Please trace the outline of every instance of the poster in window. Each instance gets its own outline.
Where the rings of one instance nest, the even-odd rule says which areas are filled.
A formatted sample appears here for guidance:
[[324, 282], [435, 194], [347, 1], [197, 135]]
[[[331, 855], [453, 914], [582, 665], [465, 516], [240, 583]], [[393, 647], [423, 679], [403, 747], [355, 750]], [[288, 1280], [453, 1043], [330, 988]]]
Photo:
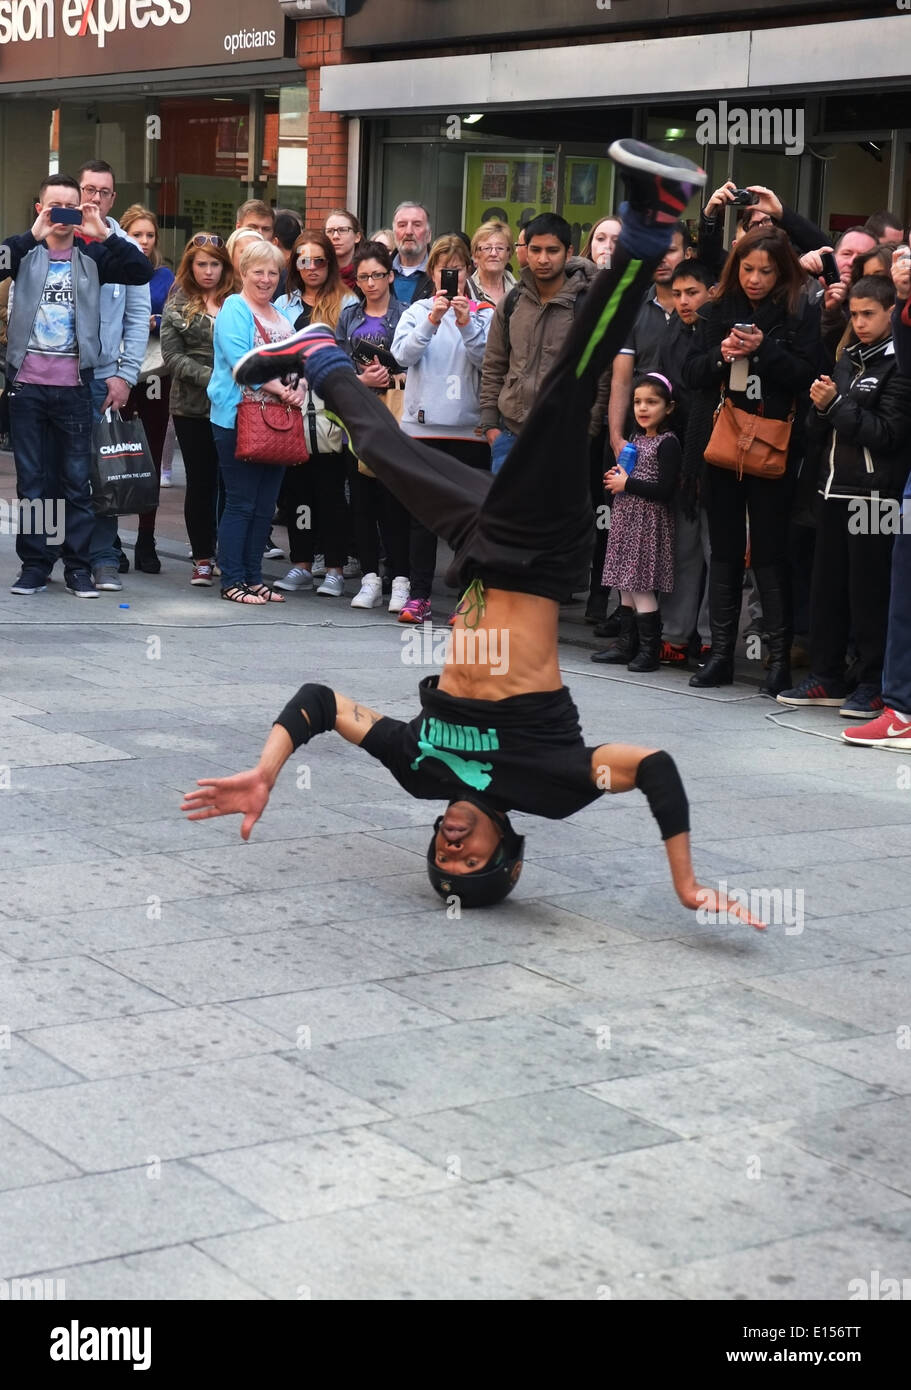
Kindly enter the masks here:
[[484, 161], [481, 187], [481, 196], [484, 201], [495, 200], [501, 201], [506, 198], [508, 189], [508, 164], [504, 161]]
[[598, 164], [593, 161], [580, 161], [571, 163], [570, 172], [570, 189], [568, 201], [574, 206], [581, 207], [589, 207], [595, 205], [597, 197], [598, 173]]
[[540, 160], [518, 160], [513, 162], [512, 169], [512, 184], [510, 194], [510, 202], [515, 203], [523, 202], [533, 203], [538, 201], [538, 186], [540, 171]]

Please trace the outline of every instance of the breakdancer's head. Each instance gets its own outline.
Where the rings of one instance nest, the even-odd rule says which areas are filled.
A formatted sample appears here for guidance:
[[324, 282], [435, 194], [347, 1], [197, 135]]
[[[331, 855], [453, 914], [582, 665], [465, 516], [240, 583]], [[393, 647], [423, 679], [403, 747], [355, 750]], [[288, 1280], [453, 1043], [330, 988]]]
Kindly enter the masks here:
[[437, 819], [427, 855], [428, 876], [436, 892], [444, 899], [454, 895], [464, 907], [488, 906], [499, 902], [511, 892], [521, 873], [524, 850], [524, 838], [516, 834], [507, 816], [470, 792], [466, 792], [461, 800], [450, 802], [443, 816]]

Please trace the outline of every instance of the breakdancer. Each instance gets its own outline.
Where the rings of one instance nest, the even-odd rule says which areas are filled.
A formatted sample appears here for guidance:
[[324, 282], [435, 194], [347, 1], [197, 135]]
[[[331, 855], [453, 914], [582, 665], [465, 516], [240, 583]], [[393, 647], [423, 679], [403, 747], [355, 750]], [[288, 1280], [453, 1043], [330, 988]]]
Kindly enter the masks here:
[[[320, 324], [244, 355], [233, 370], [239, 384], [303, 376], [343, 424], [355, 452], [422, 523], [449, 542], [455, 556], [447, 577], [464, 591], [443, 672], [420, 681], [421, 712], [410, 722], [389, 718], [322, 684], [304, 684], [277, 718], [256, 767], [232, 777], [200, 780], [181, 806], [191, 819], [242, 814], [241, 836], [246, 840], [265, 808], [279, 771], [297, 747], [332, 729], [383, 763], [413, 796], [449, 803], [436, 824], [427, 855], [428, 876], [440, 897], [457, 896], [463, 907], [492, 905], [510, 893], [521, 872], [525, 839], [514, 832], [507, 813], [515, 809], [553, 819], [568, 817], [604, 794], [640, 789], [661, 829], [674, 890], [685, 907], [723, 913], [759, 928], [765, 926], [736, 900], [696, 882], [690, 854], [688, 802], [676, 767], [669, 753], [620, 743], [585, 745], [575, 705], [560, 675], [557, 644], [559, 601], [570, 590], [588, 585], [593, 532], [587, 425], [599, 376], [622, 345], [682, 211], [706, 175], [687, 160], [623, 139], [609, 148], [627, 184], [628, 198], [612, 266], [594, 279], [526, 423], [500, 472], [493, 479], [401, 432], [388, 409], [358, 379], [349, 358]], [[528, 255], [546, 261], [551, 237], [532, 232]], [[500, 657], [509, 641], [506, 670]]]

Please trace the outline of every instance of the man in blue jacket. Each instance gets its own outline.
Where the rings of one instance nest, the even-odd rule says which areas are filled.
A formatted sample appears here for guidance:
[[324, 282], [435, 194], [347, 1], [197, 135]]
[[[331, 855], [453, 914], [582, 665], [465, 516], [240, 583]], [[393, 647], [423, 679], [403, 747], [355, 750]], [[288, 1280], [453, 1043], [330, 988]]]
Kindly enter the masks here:
[[[91, 496], [92, 420], [91, 379], [101, 360], [101, 286], [110, 283], [144, 285], [151, 279], [152, 264], [133, 242], [114, 234], [91, 202], [83, 203], [79, 184], [72, 177], [51, 174], [41, 184], [36, 205], [37, 216], [29, 232], [7, 238], [0, 251], [0, 280], [10, 275], [16, 283], [9, 319], [7, 359], [10, 409], [18, 498], [32, 502], [29, 526], [21, 526], [16, 545], [23, 570], [10, 591], [29, 596], [44, 590], [57, 556], [48, 546], [47, 519], [51, 508], [64, 502], [65, 529], [61, 544], [67, 590], [78, 597], [97, 597], [91, 570], [91, 547], [94, 519]], [[53, 221], [52, 208], [79, 209], [80, 223]], [[77, 224], [91, 241], [74, 243]]]

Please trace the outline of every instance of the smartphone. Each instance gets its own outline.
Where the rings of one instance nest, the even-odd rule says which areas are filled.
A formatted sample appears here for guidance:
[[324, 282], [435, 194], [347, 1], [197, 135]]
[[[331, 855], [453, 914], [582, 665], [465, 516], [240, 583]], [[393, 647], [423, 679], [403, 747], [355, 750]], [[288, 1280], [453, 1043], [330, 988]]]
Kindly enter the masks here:
[[69, 206], [54, 206], [49, 209], [51, 222], [56, 224], [81, 225], [83, 221], [83, 215], [80, 208]]
[[446, 268], [441, 271], [441, 291], [451, 300], [458, 294], [459, 288], [459, 270], [456, 268]]
[[733, 206], [745, 207], [746, 206], [753, 206], [759, 202], [759, 195], [746, 189], [735, 189], [732, 194], [731, 202]]
[[828, 251], [821, 253], [820, 257], [822, 264], [822, 275], [826, 285], [833, 285], [841, 282], [841, 277], [835, 256], [833, 252]]
[[754, 330], [754, 324], [751, 322], [739, 322], [733, 324], [732, 331], [736, 330], [742, 333], [751, 334]]

